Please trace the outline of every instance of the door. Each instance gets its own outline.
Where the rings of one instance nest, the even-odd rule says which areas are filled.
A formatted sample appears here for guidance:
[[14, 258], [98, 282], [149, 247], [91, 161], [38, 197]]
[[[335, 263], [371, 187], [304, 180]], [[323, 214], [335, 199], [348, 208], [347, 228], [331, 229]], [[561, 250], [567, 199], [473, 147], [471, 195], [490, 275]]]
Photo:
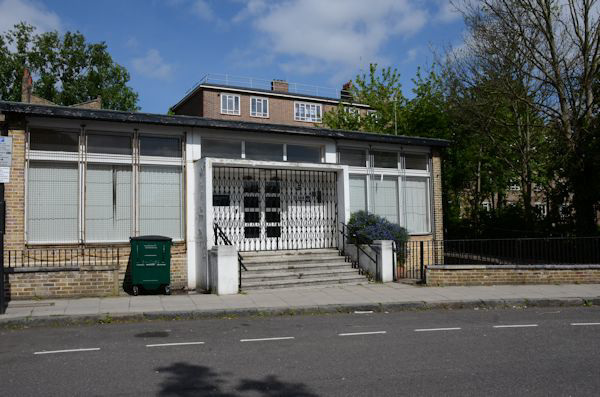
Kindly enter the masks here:
[[337, 242], [336, 236], [337, 230], [337, 176], [335, 172], [223, 167], [214, 167], [213, 172], [213, 204], [214, 222], [218, 224], [235, 246], [241, 251], [280, 250], [335, 247]]

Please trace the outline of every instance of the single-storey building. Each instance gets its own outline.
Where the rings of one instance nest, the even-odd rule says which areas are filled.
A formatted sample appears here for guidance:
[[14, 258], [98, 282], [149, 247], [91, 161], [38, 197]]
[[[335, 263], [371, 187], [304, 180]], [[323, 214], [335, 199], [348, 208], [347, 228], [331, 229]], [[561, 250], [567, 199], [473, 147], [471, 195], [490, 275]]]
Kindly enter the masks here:
[[[120, 293], [126, 284], [130, 236], [165, 235], [173, 239], [171, 279], [173, 289], [204, 289], [209, 287], [209, 251], [215, 244], [215, 232], [222, 233], [241, 254], [273, 251], [330, 253], [341, 248], [340, 224], [348, 221], [352, 212], [367, 209], [407, 228], [412, 239], [439, 240], [443, 238], [440, 151], [449, 142], [436, 139], [385, 135], [311, 127], [212, 119], [194, 116], [149, 114], [0, 101], [0, 123], [2, 134], [12, 137], [12, 165], [5, 191], [6, 208], [5, 265], [10, 268], [8, 292], [13, 299], [43, 296], [107, 295]], [[278, 286], [276, 277], [270, 281], [260, 277], [243, 281], [254, 287]], [[325, 271], [314, 271], [314, 281]], [[333, 276], [327, 273], [324, 280], [333, 282]]]

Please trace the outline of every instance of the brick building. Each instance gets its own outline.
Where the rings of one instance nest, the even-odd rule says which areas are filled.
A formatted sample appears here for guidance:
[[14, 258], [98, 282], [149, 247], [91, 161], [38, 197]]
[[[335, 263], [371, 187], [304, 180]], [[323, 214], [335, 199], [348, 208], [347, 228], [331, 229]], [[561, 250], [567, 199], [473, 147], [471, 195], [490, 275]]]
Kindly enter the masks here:
[[322, 120], [324, 114], [336, 107], [341, 103], [350, 111], [354, 111], [364, 116], [370, 111], [370, 106], [354, 102], [348, 90], [343, 88], [338, 91], [330, 88], [320, 87], [288, 82], [283, 80], [264, 80], [223, 75], [207, 75], [176, 104], [170, 110], [175, 114], [180, 115], [197, 116], [216, 119], [302, 126], [323, 127]]
[[[449, 143], [441, 140], [335, 130], [319, 127], [318, 121], [294, 120], [295, 115], [318, 117], [317, 107], [302, 107], [298, 104], [322, 104], [321, 111], [331, 104], [323, 98], [280, 97], [280, 91], [260, 94], [269, 101], [265, 108], [252, 105], [256, 92], [244, 93], [231, 89], [201, 86], [174, 107], [175, 114], [199, 108], [200, 115], [164, 115], [0, 101], [0, 124], [4, 135], [13, 137], [13, 156], [10, 182], [6, 186], [7, 217], [5, 263], [9, 266], [8, 291], [12, 299], [50, 296], [115, 295], [127, 288], [129, 258], [128, 237], [151, 234], [165, 235], [173, 239], [172, 289], [206, 289], [209, 278], [209, 255], [219, 232], [250, 262], [263, 261], [263, 255], [298, 253], [307, 263], [301, 275], [285, 270], [256, 275], [251, 271], [242, 272], [242, 288], [279, 287], [309, 283], [325, 284], [365, 280], [339, 258], [341, 223], [346, 223], [354, 210], [367, 209], [407, 228], [413, 240], [443, 239], [440, 150]], [[266, 110], [267, 118], [250, 116], [251, 110]], [[221, 113], [223, 102], [227, 110], [232, 103], [234, 115]], [[223, 100], [224, 93], [238, 95], [238, 100], [228, 97]]]

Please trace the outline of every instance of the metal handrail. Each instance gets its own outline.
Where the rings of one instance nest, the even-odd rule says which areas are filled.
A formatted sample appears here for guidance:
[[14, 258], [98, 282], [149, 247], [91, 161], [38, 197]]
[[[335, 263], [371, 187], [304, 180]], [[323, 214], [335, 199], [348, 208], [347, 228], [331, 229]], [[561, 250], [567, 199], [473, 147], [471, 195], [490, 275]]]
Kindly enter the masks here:
[[[215, 223], [214, 225], [215, 239], [215, 245], [218, 245], [218, 241], [219, 237], [222, 239], [226, 246], [227, 245], [233, 245], [232, 243], [222, 230], [219, 225]], [[243, 262], [243, 258], [239, 252], [237, 253], [238, 257], [238, 261], [240, 266], [243, 270], [247, 271], [247, 269], [244, 264]]]
[[[228, 74], [208, 73], [203, 76], [187, 93], [192, 91], [201, 84], [217, 84], [221, 85], [243, 87], [253, 89], [271, 90], [272, 79], [266, 79], [253, 77]], [[340, 99], [342, 91], [346, 93], [346, 90], [339, 90], [335, 88], [285, 81], [288, 85], [288, 92], [297, 94], [317, 96], [335, 99]]]
[[[225, 244], [231, 246], [233, 245], [230, 240], [225, 234], [218, 224], [214, 223], [213, 227], [214, 231], [215, 245], [219, 245], [219, 238], [221, 238]], [[238, 290], [241, 291], [242, 285], [242, 269], [248, 271], [243, 262], [243, 258], [239, 252], [237, 252], [238, 262]]]
[[380, 279], [379, 275], [378, 258], [378, 254], [376, 249], [370, 244], [365, 244], [372, 249], [375, 255], [375, 259], [366, 251], [362, 247], [358, 242], [358, 239], [356, 235], [350, 236], [345, 231], [347, 227], [346, 223], [340, 222], [342, 226], [340, 232], [343, 237], [343, 251], [345, 256], [345, 242], [346, 238], [354, 237], [354, 244], [357, 249], [357, 264], [359, 264], [360, 252], [361, 252], [375, 264], [376, 273], [376, 279]]

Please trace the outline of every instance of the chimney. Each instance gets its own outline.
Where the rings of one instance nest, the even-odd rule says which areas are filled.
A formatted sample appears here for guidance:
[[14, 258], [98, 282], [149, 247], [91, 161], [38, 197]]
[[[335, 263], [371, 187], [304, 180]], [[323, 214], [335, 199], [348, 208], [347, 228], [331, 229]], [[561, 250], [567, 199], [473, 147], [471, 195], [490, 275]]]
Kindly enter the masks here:
[[289, 92], [289, 86], [287, 81], [283, 80], [274, 79], [273, 81], [272, 79], [271, 87], [272, 91], [285, 92]]
[[23, 78], [22, 79], [21, 98], [21, 102], [27, 103], [31, 103], [32, 87], [32, 78], [30, 72], [28, 68], [24, 68]]
[[353, 83], [352, 85], [352, 80], [350, 80], [344, 84], [341, 91], [340, 92], [340, 98], [342, 101], [353, 102], [352, 89]]

